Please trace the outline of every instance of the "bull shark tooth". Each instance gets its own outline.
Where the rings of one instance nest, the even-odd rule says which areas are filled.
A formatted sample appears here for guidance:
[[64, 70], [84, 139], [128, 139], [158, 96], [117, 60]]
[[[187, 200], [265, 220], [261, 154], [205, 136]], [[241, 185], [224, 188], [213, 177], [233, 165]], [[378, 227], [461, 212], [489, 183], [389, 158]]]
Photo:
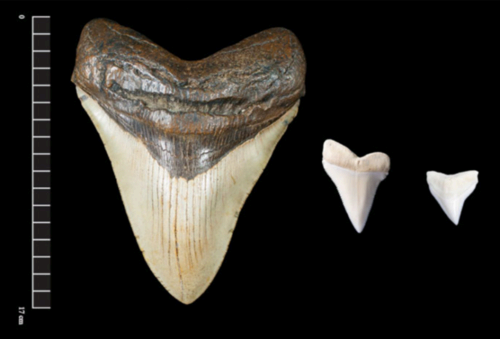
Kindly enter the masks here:
[[458, 225], [464, 203], [468, 196], [474, 191], [478, 181], [478, 171], [472, 170], [450, 175], [448, 175], [434, 171], [427, 171], [427, 181], [429, 185], [430, 191], [450, 220], [456, 225]]
[[299, 42], [293, 33], [283, 28], [270, 29], [252, 36], [207, 58], [196, 61], [183, 61], [136, 32], [105, 19], [96, 19], [87, 24], [83, 30], [77, 51], [77, 57], [72, 79], [82, 104], [96, 128], [106, 148], [129, 220], [144, 257], [153, 273], [170, 294], [183, 303], [192, 303], [205, 291], [215, 277], [225, 255], [242, 206], [269, 160], [277, 143], [297, 113], [300, 99], [305, 93], [305, 58]]
[[325, 170], [335, 184], [340, 195], [344, 206], [351, 222], [358, 233], [362, 232], [365, 226], [379, 183], [384, 180], [388, 173], [390, 166], [390, 159], [386, 154], [378, 152], [369, 154], [360, 158], [346, 147], [335, 141], [331, 140], [326, 140], [323, 149], [323, 165]]

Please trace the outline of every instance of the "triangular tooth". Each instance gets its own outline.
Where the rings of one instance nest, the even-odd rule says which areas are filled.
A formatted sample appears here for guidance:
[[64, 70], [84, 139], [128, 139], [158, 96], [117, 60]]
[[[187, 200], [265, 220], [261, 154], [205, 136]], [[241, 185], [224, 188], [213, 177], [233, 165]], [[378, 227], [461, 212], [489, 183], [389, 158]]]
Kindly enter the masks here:
[[456, 225], [458, 225], [464, 203], [468, 196], [474, 191], [478, 181], [478, 171], [472, 170], [449, 175], [433, 171], [427, 172], [427, 181], [429, 185], [430, 191], [450, 220]]
[[181, 302], [188, 304], [197, 299], [209, 285], [218, 271], [228, 247], [242, 205], [267, 163], [278, 141], [297, 112], [300, 99], [305, 93], [305, 57], [298, 38], [285, 28], [272, 28], [253, 35], [202, 60], [192, 61], [182, 60], [135, 31], [106, 19], [94, 19], [86, 25], [81, 34], [72, 81], [77, 87], [78, 96], [97, 129], [108, 153], [128, 216], [139, 245], [151, 270], [170, 293]]
[[358, 233], [362, 232], [365, 226], [379, 184], [387, 176], [390, 166], [390, 159], [386, 154], [378, 152], [369, 154], [361, 158], [358, 157], [346, 147], [332, 140], [326, 140], [323, 149], [323, 165], [327, 173], [333, 181], [337, 188], [347, 213], [354, 227]]
[[144, 144], [125, 131], [108, 116], [96, 101], [77, 87], [77, 93], [86, 111], [91, 118], [102, 139], [112, 164], [124, 204], [135, 235], [146, 261], [157, 278], [174, 297], [185, 304], [193, 302], [206, 290], [219, 268], [226, 252], [240, 211], [246, 198], [268, 162], [277, 143], [297, 113], [299, 102], [278, 120], [251, 139], [234, 149], [215, 166], [191, 180], [171, 177], [166, 169], [160, 166], [148, 151]]

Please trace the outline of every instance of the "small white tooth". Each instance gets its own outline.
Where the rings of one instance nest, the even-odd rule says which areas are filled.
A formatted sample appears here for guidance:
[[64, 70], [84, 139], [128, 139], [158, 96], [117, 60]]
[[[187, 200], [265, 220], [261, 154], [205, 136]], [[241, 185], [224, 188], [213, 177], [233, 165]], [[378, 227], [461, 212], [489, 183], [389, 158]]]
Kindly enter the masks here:
[[433, 171], [427, 172], [427, 181], [429, 185], [431, 194], [432, 194], [451, 221], [456, 225], [458, 225], [463, 205], [468, 196], [473, 192], [478, 182], [478, 171], [472, 170], [449, 175]]
[[378, 152], [369, 154], [360, 158], [346, 147], [332, 140], [326, 140], [323, 149], [323, 165], [327, 173], [333, 181], [337, 188], [347, 213], [354, 227], [358, 233], [362, 232], [365, 226], [373, 201], [378, 185], [387, 176], [390, 166], [390, 159], [386, 154]]

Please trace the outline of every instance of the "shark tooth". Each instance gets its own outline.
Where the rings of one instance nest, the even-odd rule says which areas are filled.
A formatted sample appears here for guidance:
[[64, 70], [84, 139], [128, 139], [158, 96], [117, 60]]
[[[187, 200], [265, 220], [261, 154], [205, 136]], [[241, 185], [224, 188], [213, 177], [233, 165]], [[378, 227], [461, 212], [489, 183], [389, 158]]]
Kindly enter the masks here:
[[293, 33], [283, 28], [270, 29], [252, 36], [207, 58], [196, 61], [181, 60], [138, 33], [107, 19], [95, 19], [84, 27], [78, 47], [76, 63], [72, 78], [82, 104], [95, 126], [106, 148], [129, 220], [141, 251], [152, 272], [173, 297], [185, 304], [192, 303], [205, 291], [215, 277], [225, 255], [242, 206], [269, 160], [277, 143], [297, 113], [300, 99], [305, 93], [305, 58], [299, 42]]
[[334, 182], [341, 197], [344, 206], [351, 222], [358, 233], [362, 232], [365, 226], [379, 184], [388, 174], [390, 166], [390, 159], [386, 154], [378, 152], [369, 154], [360, 158], [346, 147], [335, 141], [331, 140], [326, 140], [323, 149], [323, 165], [326, 172]]
[[433, 171], [427, 172], [427, 181], [429, 185], [430, 191], [433, 196], [438, 202], [441, 207], [450, 220], [456, 225], [458, 225], [464, 203], [468, 196], [474, 191], [478, 181], [478, 171], [472, 170], [449, 175]]

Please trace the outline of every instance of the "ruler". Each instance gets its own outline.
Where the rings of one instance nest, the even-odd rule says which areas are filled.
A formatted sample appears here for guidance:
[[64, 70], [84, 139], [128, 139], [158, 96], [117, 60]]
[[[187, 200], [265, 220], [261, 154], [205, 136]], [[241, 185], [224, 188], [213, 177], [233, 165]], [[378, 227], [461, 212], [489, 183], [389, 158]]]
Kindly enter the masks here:
[[50, 16], [32, 16], [32, 23], [32, 309], [51, 309], [51, 213], [50, 195], [51, 191], [50, 174], [50, 162], [51, 158], [50, 151], [50, 121], [51, 117], [50, 82]]

